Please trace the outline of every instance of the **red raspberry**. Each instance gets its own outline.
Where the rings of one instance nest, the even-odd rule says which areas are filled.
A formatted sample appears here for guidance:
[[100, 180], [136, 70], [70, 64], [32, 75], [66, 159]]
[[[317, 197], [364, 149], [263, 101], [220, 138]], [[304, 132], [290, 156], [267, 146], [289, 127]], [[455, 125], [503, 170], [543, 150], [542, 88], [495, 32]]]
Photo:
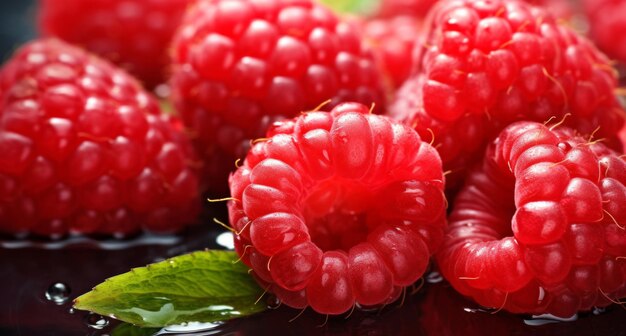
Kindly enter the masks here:
[[623, 63], [626, 63], [626, 2], [619, 0], [583, 0], [583, 7], [588, 20], [591, 36], [597, 46], [609, 55]]
[[417, 18], [422, 18], [426, 16], [428, 12], [439, 0], [379, 0], [379, 7], [376, 14], [377, 17], [388, 18], [396, 16], [407, 15]]
[[543, 122], [551, 119], [561, 120], [568, 113], [565, 123], [583, 134], [606, 138], [611, 147], [622, 148], [615, 135], [623, 123], [622, 110], [613, 92], [616, 86], [615, 72], [609, 61], [586, 40], [568, 28], [560, 25], [544, 10], [521, 2], [509, 0], [477, 1], [456, 0], [442, 2], [433, 10], [430, 23], [416, 52], [416, 74], [402, 89], [390, 110], [394, 117], [414, 126], [424, 139], [433, 139], [440, 153], [446, 169], [458, 174], [482, 151], [486, 142], [505, 126], [515, 121], [524, 120]]
[[245, 156], [250, 140], [263, 136], [272, 122], [312, 109], [330, 98], [333, 105], [345, 101], [357, 101], [369, 105], [375, 102], [378, 109], [382, 108], [384, 95], [379, 75], [372, 55], [364, 49], [355, 28], [346, 22], [342, 22], [328, 9], [310, 0], [282, 0], [274, 1], [252, 0], [201, 0], [189, 12], [175, 41], [175, 61], [172, 85], [174, 101], [186, 124], [195, 131], [197, 147], [205, 160], [206, 175], [212, 179], [214, 190], [226, 189], [226, 176], [233, 169], [236, 158]]
[[588, 310], [595, 306], [607, 306], [612, 300], [626, 296], [626, 193], [626, 162], [615, 152], [598, 142], [590, 142], [578, 136], [569, 128], [552, 129], [534, 122], [518, 122], [507, 127], [489, 146], [482, 165], [472, 171], [458, 195], [449, 219], [450, 223], [444, 244], [437, 257], [442, 274], [461, 293], [471, 297], [483, 306], [501, 308], [516, 313], [551, 314], [561, 317], [569, 317], [581, 310]]
[[124, 68], [137, 77], [148, 87], [153, 87], [165, 81], [170, 61], [168, 50], [172, 37], [181, 20], [185, 10], [191, 0], [41, 0], [39, 11], [39, 28], [43, 35], [58, 37], [71, 43], [79, 45], [106, 58]]
[[233, 201], [229, 202], [230, 223], [237, 232], [235, 248], [265, 286], [287, 305], [298, 308], [310, 305], [315, 311], [325, 314], [340, 314], [350, 309], [356, 303], [367, 306], [383, 304], [398, 297], [402, 288], [413, 283], [423, 274], [431, 254], [441, 242], [445, 225], [445, 204], [441, 163], [436, 150], [420, 139], [416, 132], [383, 116], [370, 114], [366, 106], [354, 103], [343, 103], [329, 112], [308, 112], [295, 119], [279, 123], [268, 133], [269, 139], [254, 145], [242, 165], [229, 179]]
[[68, 233], [125, 235], [143, 229], [159, 232], [170, 232], [195, 219], [198, 208], [197, 175], [191, 164], [195, 159], [192, 146], [181, 132], [181, 124], [174, 119], [160, 114], [159, 106], [137, 82], [124, 72], [88, 53], [57, 40], [46, 39], [32, 42], [19, 49], [0, 71], [0, 231], [16, 234], [30, 232], [54, 237]]
[[[379, 0], [380, 4], [376, 16], [381, 17], [390, 17], [406, 15], [412, 16], [418, 18], [422, 18], [426, 16], [430, 10], [439, 0]], [[570, 18], [573, 12], [572, 5], [569, 0], [524, 0], [528, 3], [538, 6], [543, 6], [549, 9], [552, 14], [559, 18]], [[595, 0], [587, 0], [591, 2]]]
[[396, 89], [408, 78], [411, 73], [412, 67], [412, 52], [421, 28], [421, 20], [415, 18], [410, 16], [398, 16], [386, 19], [375, 19], [362, 23], [363, 29], [363, 34], [368, 43], [373, 47], [391, 88]]

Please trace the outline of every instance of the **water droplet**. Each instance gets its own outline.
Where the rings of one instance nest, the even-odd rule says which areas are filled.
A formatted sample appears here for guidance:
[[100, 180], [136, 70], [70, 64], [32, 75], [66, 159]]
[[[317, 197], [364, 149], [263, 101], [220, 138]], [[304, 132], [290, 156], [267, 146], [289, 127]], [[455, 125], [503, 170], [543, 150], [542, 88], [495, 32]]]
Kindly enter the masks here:
[[594, 307], [592, 311], [593, 315], [600, 315], [606, 312], [606, 307]]
[[542, 314], [540, 315], [534, 315], [529, 319], [524, 319], [524, 324], [531, 326], [540, 326], [552, 323], [566, 322], [570, 322], [578, 320], [578, 315], [576, 314], [568, 318], [563, 318], [555, 316], [551, 314]]
[[225, 232], [220, 234], [219, 234], [216, 239], [217, 244], [227, 249], [232, 250], [234, 249], [234, 237], [232, 232]]
[[373, 312], [380, 311], [383, 306], [384, 305], [363, 305], [357, 302], [355, 305], [356, 307], [359, 311], [368, 312]]
[[56, 304], [61, 305], [69, 300], [69, 295], [71, 291], [70, 287], [64, 283], [58, 282], [50, 285], [45, 293], [46, 299], [55, 303]]
[[477, 308], [470, 308], [467, 307], [463, 308], [464, 311], [470, 313], [491, 313], [495, 311], [496, 310], [491, 309]]
[[425, 277], [426, 282], [432, 284], [438, 283], [443, 281], [443, 278], [439, 272], [434, 271], [430, 273]]
[[109, 325], [109, 320], [102, 316], [94, 313], [88, 313], [83, 319], [85, 324], [89, 327], [95, 329], [102, 329]]
[[[194, 333], [194, 335], [210, 335], [215, 333], [215, 329], [223, 325], [223, 322], [204, 323], [198, 322], [186, 322], [184, 323], [165, 327], [155, 334], [156, 335], [180, 334], [185, 333]], [[210, 333], [200, 333], [206, 331], [213, 331]]]
[[71, 308], [67, 311], [71, 314], [74, 314], [75, 313], [75, 309], [74, 308]]
[[265, 301], [268, 309], [277, 309], [281, 304], [281, 302], [279, 298], [272, 294], [268, 294], [266, 297]]

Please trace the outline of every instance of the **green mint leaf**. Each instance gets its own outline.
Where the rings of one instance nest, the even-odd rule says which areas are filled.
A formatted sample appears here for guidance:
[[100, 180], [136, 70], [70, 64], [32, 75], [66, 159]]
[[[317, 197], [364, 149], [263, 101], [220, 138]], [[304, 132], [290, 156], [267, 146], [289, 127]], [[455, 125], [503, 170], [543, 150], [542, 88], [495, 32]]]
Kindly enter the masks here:
[[136, 268], [126, 273], [115, 276], [98, 285], [91, 291], [77, 298], [73, 304], [76, 309], [87, 310], [103, 315], [112, 317], [142, 327], [159, 327], [187, 322], [210, 322], [221, 321], [253, 314], [265, 310], [266, 306], [262, 302], [255, 303], [263, 295], [263, 291], [248, 272], [248, 268], [239, 261], [236, 253], [229, 251], [202, 251], [176, 257], [144, 267]]
[[157, 334], [162, 329], [158, 328], [144, 328], [138, 327], [128, 323], [122, 323], [117, 326], [111, 331], [111, 336], [153, 336]]

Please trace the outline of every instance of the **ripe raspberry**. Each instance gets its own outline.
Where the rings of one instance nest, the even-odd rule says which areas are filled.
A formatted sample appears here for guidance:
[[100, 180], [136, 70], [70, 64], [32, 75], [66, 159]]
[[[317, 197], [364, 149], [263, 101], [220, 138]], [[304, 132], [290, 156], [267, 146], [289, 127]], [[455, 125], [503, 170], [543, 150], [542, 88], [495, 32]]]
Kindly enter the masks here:
[[181, 124], [174, 119], [161, 115], [158, 105], [129, 75], [92, 55], [57, 40], [43, 39], [22, 46], [0, 72], [0, 231], [17, 234], [31, 232], [42, 235], [58, 236], [68, 233], [125, 235], [143, 229], [159, 232], [170, 232], [195, 219], [198, 208], [197, 175], [191, 164], [195, 159], [192, 146], [181, 132]]
[[189, 12], [175, 41], [175, 61], [172, 85], [174, 101], [186, 124], [195, 131], [197, 147], [205, 161], [205, 176], [210, 176], [213, 190], [226, 189], [226, 176], [233, 169], [236, 158], [245, 156], [250, 140], [263, 136], [266, 130], [274, 121], [293, 116], [310, 109], [329, 99], [335, 104], [345, 101], [357, 101], [369, 105], [376, 102], [377, 109], [382, 109], [384, 94], [373, 56], [363, 47], [356, 29], [346, 22], [342, 22], [328, 9], [310, 0], [280, 0], [271, 2], [256, 0], [205, 0], [197, 3]]
[[444, 244], [437, 257], [442, 274], [459, 291], [487, 307], [503, 308], [514, 313], [548, 313], [561, 317], [570, 317], [578, 311], [611, 304], [611, 300], [626, 296], [626, 196], [626, 162], [615, 152], [598, 142], [590, 142], [578, 136], [569, 128], [551, 129], [535, 122], [518, 122], [509, 126], [490, 144], [483, 162], [471, 172], [463, 188], [458, 195], [449, 219], [450, 224]]
[[361, 23], [364, 37], [369, 44], [372, 45], [382, 69], [391, 88], [396, 89], [408, 78], [411, 73], [412, 67], [412, 53], [417, 37], [420, 33], [421, 21], [411, 16], [397, 16], [386, 19], [374, 19]]
[[[380, 4], [376, 16], [381, 17], [390, 17], [406, 15], [418, 18], [426, 17], [431, 8], [434, 7], [439, 0], [379, 0]], [[525, 0], [525, 2], [538, 6], [542, 6], [550, 10], [556, 18], [570, 18], [573, 12], [572, 5], [569, 0]]]
[[583, 5], [584, 11], [588, 19], [591, 37], [601, 50], [605, 51], [609, 56], [618, 60], [623, 63], [626, 63], [626, 19], [626, 2], [618, 0], [584, 0]]
[[439, 0], [379, 0], [379, 7], [376, 16], [383, 18], [388, 18], [405, 15], [411, 16], [417, 18], [422, 18], [426, 16], [429, 11]]
[[257, 278], [286, 304], [298, 308], [310, 305], [315, 311], [325, 314], [340, 314], [350, 309], [356, 303], [368, 306], [382, 304], [398, 298], [402, 288], [413, 283], [423, 274], [431, 254], [441, 242], [445, 225], [445, 198], [443, 194], [443, 176], [437, 152], [408, 127], [393, 123], [383, 116], [369, 114], [366, 106], [354, 103], [343, 103], [329, 112], [309, 112], [294, 119], [277, 124], [268, 134], [269, 139], [254, 145], [242, 165], [229, 179], [233, 201], [229, 202], [230, 223], [237, 232], [236, 247], [244, 262], [252, 268]]
[[185, 10], [192, 0], [62, 0], [41, 0], [39, 11], [39, 28], [43, 35], [57, 37], [74, 44], [79, 45], [112, 61], [139, 78], [147, 87], [151, 88], [165, 81], [170, 61], [168, 50], [172, 37], [181, 20]]
[[611, 147], [622, 148], [615, 135], [623, 123], [622, 110], [613, 92], [616, 86], [616, 76], [607, 59], [586, 40], [567, 28], [558, 24], [546, 11], [522, 2], [507, 0], [479, 1], [455, 0], [442, 2], [433, 10], [430, 23], [416, 52], [416, 74], [401, 90], [390, 110], [394, 117], [414, 126], [424, 140], [432, 138], [441, 155], [445, 169], [453, 171], [453, 181], [464, 175], [459, 173], [473, 161], [483, 149], [487, 141], [508, 124], [520, 120], [544, 122], [552, 118], [560, 120], [569, 114], [564, 123], [586, 135], [594, 133], [597, 137], [606, 138]]

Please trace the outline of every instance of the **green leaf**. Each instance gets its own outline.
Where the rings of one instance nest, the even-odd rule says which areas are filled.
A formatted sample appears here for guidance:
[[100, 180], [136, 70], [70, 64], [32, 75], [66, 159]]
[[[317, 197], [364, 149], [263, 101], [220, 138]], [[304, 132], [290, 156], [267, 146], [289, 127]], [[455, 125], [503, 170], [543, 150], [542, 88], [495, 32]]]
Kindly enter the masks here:
[[152, 336], [158, 333], [162, 329], [158, 328], [144, 328], [138, 327], [128, 323], [121, 323], [112, 330], [111, 336]]
[[319, 1], [333, 10], [339, 13], [344, 13], [361, 14], [363, 15], [370, 14], [375, 11], [378, 5], [380, 0], [321, 0]]
[[87, 310], [137, 325], [143, 327], [158, 327], [187, 322], [210, 322], [221, 321], [253, 314], [267, 309], [264, 303], [255, 303], [264, 293], [248, 272], [248, 268], [239, 261], [236, 253], [229, 251], [202, 251], [176, 257], [144, 267], [134, 269], [129, 272], [108, 279], [89, 292], [77, 298], [73, 304], [76, 309]]

